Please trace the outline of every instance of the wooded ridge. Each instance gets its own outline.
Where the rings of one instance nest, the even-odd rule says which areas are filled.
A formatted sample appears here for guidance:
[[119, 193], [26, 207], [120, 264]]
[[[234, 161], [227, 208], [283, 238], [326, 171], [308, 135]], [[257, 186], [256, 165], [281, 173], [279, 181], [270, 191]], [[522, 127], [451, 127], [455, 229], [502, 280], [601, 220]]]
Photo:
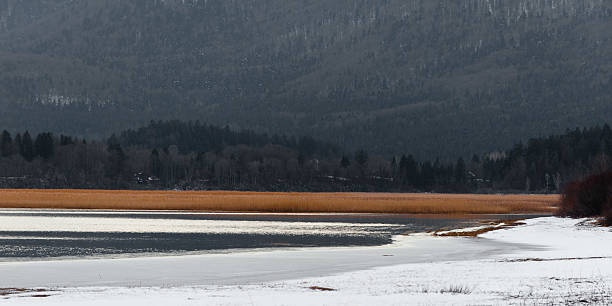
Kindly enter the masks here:
[[309, 135], [338, 145], [341, 149], [352, 152], [362, 148], [387, 156], [411, 152], [418, 160], [438, 156], [448, 159], [504, 149], [521, 140], [537, 136], [563, 133], [567, 127], [602, 125], [612, 116], [611, 90], [612, 4], [604, 0], [462, 0], [456, 1], [406, 0], [247, 0], [96, 0], [0, 0], [0, 122], [11, 131], [51, 132], [100, 139], [129, 128], [141, 127], [151, 120], [199, 120], [236, 129], [246, 128], [270, 134]]

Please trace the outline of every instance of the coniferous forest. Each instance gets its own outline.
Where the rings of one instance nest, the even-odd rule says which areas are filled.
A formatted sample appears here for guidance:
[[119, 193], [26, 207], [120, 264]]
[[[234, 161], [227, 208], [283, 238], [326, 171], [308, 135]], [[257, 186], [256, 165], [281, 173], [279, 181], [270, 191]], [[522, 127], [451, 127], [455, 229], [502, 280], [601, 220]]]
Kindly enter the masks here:
[[508, 148], [518, 141], [538, 136], [563, 133], [567, 127], [603, 125], [612, 115], [612, 66], [609, 59], [612, 51], [612, 2], [604, 0], [496, 0], [336, 0], [332, 1], [276, 0], [107, 0], [85, 1], [63, 0], [0, 0], [0, 120], [2, 127], [12, 131], [53, 132], [91, 138], [107, 137], [112, 133], [145, 125], [151, 120], [201, 120], [213, 124], [274, 134], [313, 135], [353, 152], [362, 148], [387, 156], [411, 152], [418, 160], [439, 156], [446, 159]]
[[383, 156], [371, 153], [364, 149], [346, 153], [335, 145], [309, 137], [295, 137], [261, 134], [248, 130], [238, 131], [197, 122], [153, 121], [143, 128], [125, 131], [101, 141], [48, 133], [31, 134], [27, 131], [13, 134], [3, 130], [1, 137], [0, 188], [51, 188], [152, 189], [296, 191], [483, 192], [519, 192], [552, 193], [561, 191], [568, 183], [610, 169], [612, 153], [612, 131], [608, 125], [572, 130], [560, 135], [531, 139], [506, 150], [472, 156], [468, 158], [421, 160], [408, 153], [395, 156]]

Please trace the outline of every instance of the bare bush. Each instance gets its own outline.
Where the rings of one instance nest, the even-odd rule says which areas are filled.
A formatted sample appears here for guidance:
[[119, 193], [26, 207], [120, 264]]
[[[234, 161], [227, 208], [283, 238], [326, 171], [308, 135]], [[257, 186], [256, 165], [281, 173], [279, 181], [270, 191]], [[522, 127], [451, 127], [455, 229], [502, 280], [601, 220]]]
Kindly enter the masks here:
[[612, 225], [612, 170], [604, 173], [592, 176], [581, 182], [575, 182], [570, 184], [565, 188], [562, 199], [560, 208], [558, 214], [562, 216], [581, 217], [587, 217], [600, 216], [604, 217], [606, 225]]

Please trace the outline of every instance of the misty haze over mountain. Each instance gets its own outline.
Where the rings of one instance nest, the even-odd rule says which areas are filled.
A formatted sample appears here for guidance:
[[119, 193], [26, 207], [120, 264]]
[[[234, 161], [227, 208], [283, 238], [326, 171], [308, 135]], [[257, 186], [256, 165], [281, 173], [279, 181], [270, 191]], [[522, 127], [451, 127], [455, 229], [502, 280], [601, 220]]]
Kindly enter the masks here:
[[364, 148], [384, 155], [410, 151], [417, 156], [454, 156], [502, 149], [524, 138], [562, 132], [567, 128], [603, 123], [612, 116], [611, 60], [612, 48], [612, 2], [601, 0], [333, 0], [0, 0], [0, 121], [5, 129], [47, 131], [92, 137], [108, 136], [113, 132], [161, 119], [195, 120], [270, 133], [309, 135], [335, 143], [345, 150]]

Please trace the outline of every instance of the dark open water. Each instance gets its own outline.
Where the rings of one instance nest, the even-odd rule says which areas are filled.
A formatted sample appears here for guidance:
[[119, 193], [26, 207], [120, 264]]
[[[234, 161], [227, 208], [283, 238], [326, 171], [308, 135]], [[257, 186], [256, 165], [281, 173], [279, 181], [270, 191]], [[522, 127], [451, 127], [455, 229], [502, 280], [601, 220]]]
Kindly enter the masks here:
[[190, 252], [227, 252], [253, 248], [354, 246], [372, 246], [392, 243], [392, 235], [475, 226], [479, 220], [510, 219], [537, 216], [505, 215], [482, 216], [478, 219], [468, 218], [420, 218], [408, 215], [368, 214], [212, 214], [208, 213], [96, 211], [36, 210], [0, 210], [0, 261], [15, 260], [35, 260], [65, 257], [136, 255], [179, 254]]

